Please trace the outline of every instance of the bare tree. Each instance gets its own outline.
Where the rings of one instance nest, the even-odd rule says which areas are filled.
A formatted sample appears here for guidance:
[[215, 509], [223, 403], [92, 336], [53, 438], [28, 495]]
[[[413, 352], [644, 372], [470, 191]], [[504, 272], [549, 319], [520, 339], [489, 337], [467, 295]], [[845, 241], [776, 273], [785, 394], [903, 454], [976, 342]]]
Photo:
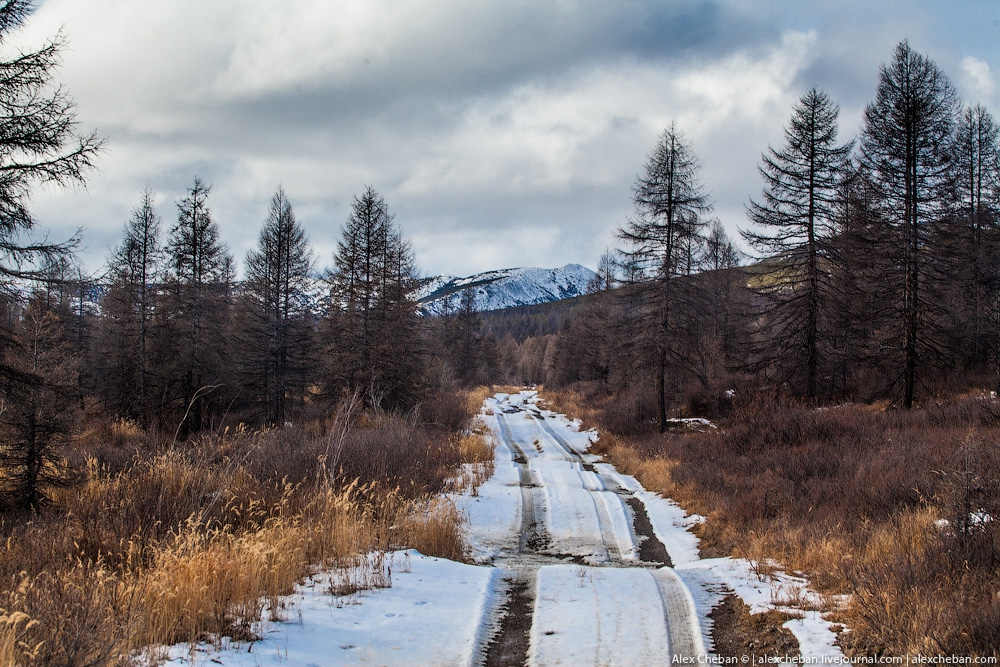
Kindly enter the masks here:
[[148, 188], [141, 193], [140, 202], [125, 225], [122, 240], [108, 259], [108, 283], [102, 310], [104, 315], [101, 337], [102, 352], [98, 361], [107, 367], [102, 382], [102, 392], [113, 408], [123, 416], [138, 419], [144, 428], [149, 427], [150, 409], [150, 371], [149, 348], [151, 323], [155, 307], [163, 252], [160, 242], [160, 219], [153, 206], [154, 193]]
[[[0, 298], [7, 313], [0, 327], [0, 475], [7, 483], [5, 503], [32, 508], [42, 499], [42, 476], [53, 469], [45, 464], [55, 456], [53, 446], [73, 410], [63, 408], [78, 380], [61, 371], [60, 364], [67, 355], [65, 326], [45, 303], [22, 313], [16, 279], [44, 280], [50, 273], [47, 269], [66, 257], [77, 244], [77, 236], [59, 244], [30, 236], [37, 223], [27, 208], [32, 189], [39, 184], [82, 185], [104, 142], [94, 133], [77, 133], [75, 104], [66, 91], [52, 82], [64, 42], [59, 34], [36, 51], [18, 52], [0, 61], [0, 256]], [[27, 20], [35, 6], [30, 0], [9, 0], [0, 7], [0, 45]]]
[[329, 277], [331, 288], [331, 310], [327, 325], [328, 393], [344, 389], [365, 391], [369, 404], [387, 403], [390, 407], [412, 402], [419, 379], [418, 367], [416, 305], [409, 294], [416, 281], [413, 254], [409, 242], [395, 225], [384, 198], [368, 185], [361, 196], [355, 198], [334, 258], [334, 269]]
[[948, 199], [945, 189], [950, 176], [950, 157], [947, 150], [953, 131], [959, 106], [958, 96], [951, 82], [931, 59], [912, 50], [905, 39], [896, 46], [891, 64], [881, 66], [875, 100], [866, 107], [860, 146], [860, 158], [880, 196], [881, 215], [897, 237], [898, 256], [891, 258], [891, 266], [898, 267], [894, 289], [902, 333], [902, 355], [903, 405], [908, 408], [913, 404], [921, 350], [931, 347], [926, 328], [934, 301], [927, 289], [933, 285], [936, 257], [932, 251], [935, 228], [945, 218]]
[[212, 219], [207, 199], [211, 189], [196, 177], [186, 196], [178, 204], [178, 219], [171, 231], [167, 246], [169, 269], [166, 282], [168, 305], [165, 315], [168, 319], [166, 332], [169, 358], [163, 360], [168, 366], [167, 374], [178, 386], [176, 397], [186, 432], [196, 431], [208, 425], [208, 420], [221, 410], [222, 387], [228, 378], [229, 302], [233, 268], [232, 258], [224, 244], [219, 240], [219, 228]]
[[595, 293], [609, 290], [616, 286], [618, 280], [617, 275], [618, 263], [615, 252], [609, 248], [601, 255], [595, 276], [589, 280], [586, 289], [586, 293]]
[[[829, 307], [831, 286], [831, 263], [835, 261], [835, 206], [844, 165], [852, 146], [837, 144], [839, 109], [824, 92], [814, 88], [803, 95], [794, 107], [792, 117], [784, 132], [785, 145], [779, 149], [769, 147], [759, 168], [764, 184], [761, 200], [750, 200], [747, 217], [759, 228], [742, 232], [743, 236], [755, 249], [777, 261], [764, 294], [768, 304], [769, 333], [758, 356], [765, 363], [778, 368], [784, 380], [800, 384], [809, 400], [817, 397], [820, 367], [820, 327], [824, 310]], [[805, 377], [796, 377], [801, 370]]]
[[262, 408], [265, 422], [281, 425], [285, 421], [289, 401], [301, 401], [304, 392], [311, 340], [311, 317], [306, 300], [312, 257], [306, 234], [297, 221], [283, 189], [279, 187], [271, 199], [267, 216], [260, 232], [257, 247], [248, 252], [246, 260], [246, 279], [244, 293], [247, 379]]
[[638, 178], [633, 188], [633, 198], [637, 215], [617, 230], [617, 236], [627, 247], [623, 252], [630, 264], [640, 269], [644, 277], [657, 283], [659, 295], [658, 302], [659, 317], [656, 325], [656, 377], [658, 396], [660, 431], [665, 431], [667, 424], [666, 376], [673, 343], [671, 335], [671, 310], [676, 297], [673, 287], [673, 278], [689, 270], [690, 240], [696, 237], [704, 224], [703, 216], [712, 209], [712, 204], [700, 181], [701, 166], [683, 135], [671, 124], [662, 134], [647, 160], [644, 174]]
[[999, 332], [997, 326], [1000, 275], [996, 267], [1000, 261], [1000, 230], [998, 226], [1000, 211], [1000, 128], [986, 107], [978, 104], [963, 111], [957, 126], [951, 152], [953, 156], [956, 241], [954, 275], [963, 281], [961, 300], [966, 316], [961, 318], [965, 355], [973, 367], [984, 369], [991, 355], [996, 356]]
[[[7, 60], [0, 60], [0, 160], [0, 276], [38, 277], [31, 267], [41, 258], [67, 253], [77, 243], [75, 238], [61, 244], [28, 239], [23, 236], [35, 227], [35, 220], [26, 206], [32, 189], [37, 184], [52, 183], [62, 186], [83, 184], [85, 174], [92, 166], [104, 143], [95, 132], [83, 136], [76, 132], [76, 108], [73, 100], [63, 88], [53, 85], [52, 80], [64, 43], [62, 36], [57, 35], [39, 50], [18, 54]], [[31, 0], [10, 0], [0, 7], [0, 45], [12, 31], [20, 28], [35, 8]]]

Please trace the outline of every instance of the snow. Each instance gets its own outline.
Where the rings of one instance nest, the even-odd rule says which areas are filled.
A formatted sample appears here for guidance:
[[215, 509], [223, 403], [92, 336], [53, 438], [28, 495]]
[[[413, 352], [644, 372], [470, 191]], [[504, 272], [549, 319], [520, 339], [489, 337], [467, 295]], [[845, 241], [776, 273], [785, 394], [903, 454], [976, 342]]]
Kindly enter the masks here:
[[[737, 594], [755, 613], [777, 608], [798, 617], [784, 624], [797, 637], [803, 658], [842, 659], [832, 627], [817, 610], [830, 603], [811, 590], [806, 579], [779, 571], [774, 563], [758, 564], [744, 559], [699, 557], [698, 538], [689, 530], [705, 518], [688, 514], [675, 502], [642, 488], [641, 483], [587, 452], [598, 434], [580, 430], [580, 423], [540, 408], [535, 391], [487, 398], [481, 417], [495, 435], [495, 473], [478, 488], [478, 495], [454, 494], [450, 496], [468, 520], [468, 539], [475, 561], [501, 567], [469, 565], [424, 556], [412, 550], [391, 554], [391, 587], [337, 598], [329, 592], [332, 573], [319, 573], [278, 604], [281, 620], [260, 622], [255, 630], [263, 639], [250, 645], [227, 642], [168, 648], [168, 666], [222, 664], [236, 667], [281, 663], [292, 665], [475, 665], [491, 627], [510, 564], [517, 561], [522, 518], [522, 493], [530, 493], [537, 517], [547, 527], [552, 555], [536, 564], [534, 621], [530, 633], [530, 665], [630, 665], [663, 663], [670, 639], [681, 622], [696, 639], [710, 637], [712, 620], [708, 615], [727, 594]], [[675, 568], [639, 567], [630, 510], [612, 489], [626, 490], [643, 503], [654, 533], [668, 551]], [[523, 450], [532, 486], [522, 488], [515, 443]], [[588, 566], [556, 562], [563, 554], [581, 558]]]
[[696, 430], [716, 429], [716, 425], [709, 420], [704, 418], [674, 418], [666, 420], [667, 425], [684, 429]]
[[569, 264], [560, 268], [546, 269], [532, 267], [497, 270], [462, 278], [439, 276], [427, 279], [412, 294], [420, 304], [422, 313], [438, 316], [444, 312], [446, 299], [450, 310], [454, 311], [458, 305], [460, 291], [471, 286], [475, 292], [476, 310], [483, 311], [549, 302], [585, 294], [587, 284], [596, 274], [589, 269], [577, 264]]
[[600, 514], [603, 508], [610, 520], [615, 544], [625, 557], [635, 558], [634, 540], [630, 530], [631, 523], [621, 500], [617, 495], [584, 486], [574, 486], [573, 480], [583, 481], [587, 476], [600, 488], [596, 475], [583, 471], [542, 468], [543, 487], [547, 500], [546, 526], [551, 537], [554, 552], [581, 556], [594, 563], [608, 562], [610, 556], [602, 545], [603, 537]]
[[[451, 496], [457, 507], [468, 519], [467, 539], [475, 560], [480, 563], [491, 562], [497, 558], [516, 553], [518, 546], [520, 528], [521, 496], [518, 471], [513, 454], [500, 437], [495, 439], [495, 462], [494, 474], [479, 487], [477, 496], [466, 494], [456, 494]], [[499, 430], [495, 416], [483, 415], [484, 420], [494, 433]]]
[[536, 665], [605, 665], [609, 667], [660, 664], [668, 653], [668, 640], [663, 606], [656, 583], [650, 570], [637, 568], [599, 568], [568, 565], [543, 566], [538, 573], [535, 615], [531, 631], [531, 647], [529, 662]]
[[323, 665], [422, 665], [433, 666], [470, 665], [475, 663], [484, 611], [495, 587], [498, 569], [463, 564], [437, 558], [429, 558], [411, 550], [393, 554], [392, 587], [357, 594], [356, 598], [337, 598], [324, 591], [328, 577], [320, 576], [298, 587], [296, 594], [283, 599], [285, 620], [266, 624], [261, 640], [250, 645], [227, 643], [220, 649], [208, 644], [172, 648], [166, 667], [221, 664], [230, 667], [246, 667], [270, 664], [297, 665], [307, 667]]

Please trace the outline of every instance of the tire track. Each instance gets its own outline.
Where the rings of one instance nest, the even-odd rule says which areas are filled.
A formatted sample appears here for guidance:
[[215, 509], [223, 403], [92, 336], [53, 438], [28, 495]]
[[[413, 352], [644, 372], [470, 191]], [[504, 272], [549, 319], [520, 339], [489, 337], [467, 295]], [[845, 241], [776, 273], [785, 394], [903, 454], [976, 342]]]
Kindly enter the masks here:
[[673, 568], [665, 567], [651, 572], [663, 602], [664, 616], [666, 620], [670, 654], [678, 657], [680, 662], [687, 663], [688, 658], [696, 660], [706, 652], [697, 617], [694, 601], [689, 590]]
[[[514, 460], [518, 465], [522, 505], [521, 518], [521, 528], [518, 549], [518, 554], [536, 553], [547, 546], [550, 541], [540, 516], [539, 506], [544, 507], [544, 499], [539, 497], [538, 490], [540, 486], [535, 480], [525, 450], [515, 441], [504, 413], [498, 413], [497, 418], [501, 431], [501, 437], [515, 455]], [[542, 503], [536, 502], [541, 499]]]
[[531, 554], [537, 554], [549, 544], [549, 538], [540, 519], [539, 507], [544, 507], [544, 501], [536, 506], [536, 495], [540, 485], [535, 482], [527, 454], [514, 438], [505, 415], [498, 410], [497, 417], [501, 438], [514, 455], [514, 461], [518, 466], [521, 497], [521, 526], [518, 545], [518, 557], [523, 560], [511, 563], [512, 568], [503, 579], [503, 587], [489, 615], [492, 619], [493, 632], [480, 654], [484, 667], [522, 667], [526, 664], [530, 643], [529, 638], [534, 616], [536, 579], [540, 563], [529, 560]]
[[[544, 459], [537, 459], [533, 467], [529, 454], [515, 438], [507, 416], [500, 408], [496, 411], [499, 436], [512, 453], [517, 466], [521, 501], [521, 521], [517, 555], [508, 557], [498, 564], [506, 570], [499, 583], [489, 614], [489, 640], [480, 648], [478, 664], [488, 667], [522, 667], [527, 664], [536, 609], [540, 570], [544, 565], [565, 564], [568, 557], [554, 552], [545, 522], [549, 502], [538, 467], [544, 465]], [[593, 465], [534, 410], [526, 413], [541, 426], [540, 432], [551, 442], [566, 461], [580, 464], [583, 469], [594, 474], [604, 490], [588, 491], [594, 504], [601, 539], [612, 568], [645, 568], [652, 580], [662, 611], [668, 644], [667, 661], [695, 662], [706, 653], [692, 597], [685, 584], [672, 568], [651, 569], [650, 565], [669, 560], [669, 556], [647, 554], [648, 562], [623, 560], [609, 505], [609, 493], [620, 497], [625, 520], [630, 525], [633, 542], [654, 540], [665, 554], [665, 550], [652, 533], [651, 526], [639, 527], [637, 523], [649, 524], [643, 507], [638, 510], [631, 505], [641, 501], [609, 475], [598, 473]], [[520, 406], [508, 405], [508, 409], [521, 412]], [[624, 509], [625, 502], [630, 504], [631, 512]]]
[[[609, 559], [612, 563], [620, 563], [623, 559], [622, 550], [613, 526], [613, 520], [603, 491], [588, 491], [594, 506], [602, 542]], [[612, 493], [620, 493], [609, 488], [609, 480], [595, 470], [592, 464], [588, 463], [579, 453], [546, 422], [545, 418], [532, 412], [531, 416], [563, 454], [567, 461], [578, 463], [587, 471], [596, 475], [600, 482], [602, 487]], [[621, 493], [631, 495], [628, 491]], [[614, 487], [621, 488], [616, 483]]]

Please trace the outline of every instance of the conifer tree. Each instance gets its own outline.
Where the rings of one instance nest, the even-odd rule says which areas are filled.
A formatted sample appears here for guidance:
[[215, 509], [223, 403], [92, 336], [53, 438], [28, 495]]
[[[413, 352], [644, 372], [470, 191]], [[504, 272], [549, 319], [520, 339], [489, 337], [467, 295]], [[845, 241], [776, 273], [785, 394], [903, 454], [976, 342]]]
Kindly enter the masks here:
[[922, 355], [934, 348], [928, 329], [936, 303], [932, 293], [942, 280], [940, 256], [935, 250], [937, 231], [946, 218], [949, 199], [947, 192], [951, 171], [949, 147], [960, 103], [952, 83], [930, 58], [915, 52], [905, 39], [896, 46], [891, 63], [882, 66], [875, 98], [866, 108], [860, 146], [860, 157], [864, 172], [869, 175], [879, 197], [880, 215], [895, 238], [893, 255], [886, 258], [888, 289], [883, 297], [895, 305], [902, 336], [900, 374], [902, 381], [902, 405], [911, 408], [915, 397], [918, 366]]
[[207, 199], [211, 189], [196, 177], [186, 196], [178, 204], [178, 219], [171, 230], [167, 245], [168, 259], [166, 325], [163, 335], [166, 354], [160, 361], [168, 366], [165, 372], [173, 383], [179, 422], [184, 433], [197, 431], [209, 425], [212, 418], [222, 413], [227, 390], [231, 391], [229, 344], [232, 332], [229, 321], [230, 290], [233, 273], [232, 257], [220, 239], [218, 226], [212, 219]]
[[160, 241], [160, 220], [154, 209], [152, 191], [147, 188], [124, 228], [122, 240], [108, 259], [108, 287], [104, 299], [99, 361], [104, 367], [101, 391], [109, 407], [121, 416], [136, 419], [146, 428], [150, 422], [151, 369], [149, 352], [152, 320], [157, 300], [157, 282], [161, 277], [160, 271], [163, 252]]
[[637, 180], [633, 188], [633, 198], [637, 215], [617, 230], [617, 236], [626, 246], [623, 253], [633, 272], [657, 284], [657, 315], [654, 326], [655, 361], [660, 431], [665, 431], [667, 424], [666, 378], [669, 358], [676, 352], [671, 330], [671, 314], [678, 296], [673, 285], [675, 277], [688, 270], [690, 249], [688, 240], [696, 238], [704, 224], [703, 216], [711, 210], [712, 204], [700, 181], [701, 166], [683, 135], [671, 124], [662, 134], [648, 158], [644, 172]]
[[328, 392], [335, 393], [345, 388], [364, 392], [369, 403], [376, 406], [393, 407], [411, 403], [415, 400], [419, 379], [419, 360], [417, 334], [416, 305], [409, 295], [416, 281], [413, 254], [409, 243], [396, 226], [385, 201], [371, 186], [367, 186], [361, 196], [355, 198], [334, 258], [334, 268], [329, 278], [331, 287], [331, 308], [327, 326]]
[[305, 389], [311, 343], [311, 324], [307, 298], [312, 259], [306, 234], [296, 220], [290, 202], [280, 186], [271, 199], [267, 216], [260, 232], [257, 247], [248, 252], [246, 260], [246, 279], [244, 291], [245, 350], [244, 365], [247, 370], [244, 380], [250, 393], [256, 396], [265, 423], [284, 424], [291, 403], [301, 402]]
[[839, 109], [824, 92], [814, 88], [803, 95], [793, 108], [792, 117], [784, 132], [785, 144], [780, 149], [770, 148], [763, 155], [759, 169], [764, 185], [761, 200], [750, 200], [748, 216], [758, 229], [741, 232], [751, 246], [777, 262], [764, 295], [768, 303], [766, 343], [757, 351], [761, 362], [778, 369], [782, 381], [790, 381], [810, 399], [817, 397], [821, 369], [824, 365], [821, 355], [821, 323], [830, 303], [832, 263], [836, 261], [833, 240], [835, 233], [835, 209], [839, 182], [852, 145], [837, 144]]
[[1000, 218], [1000, 129], [989, 110], [978, 104], [964, 110], [958, 122], [951, 150], [954, 173], [955, 246], [953, 275], [962, 281], [960, 302], [965, 313], [959, 320], [965, 335], [960, 337], [961, 345], [971, 366], [980, 369], [985, 367], [991, 356], [996, 357], [999, 332], [997, 324], [1000, 283]]

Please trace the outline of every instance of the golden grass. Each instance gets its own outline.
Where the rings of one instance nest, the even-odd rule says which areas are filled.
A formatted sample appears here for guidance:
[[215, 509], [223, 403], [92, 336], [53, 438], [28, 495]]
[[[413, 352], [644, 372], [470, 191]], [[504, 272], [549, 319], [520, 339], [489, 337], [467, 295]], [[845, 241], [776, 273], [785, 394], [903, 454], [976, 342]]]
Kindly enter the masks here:
[[[330, 593], [347, 594], [362, 588], [389, 585], [384, 554], [391, 549], [414, 548], [429, 556], [464, 559], [467, 553], [462, 517], [451, 501], [436, 499], [424, 489], [449, 475], [433, 466], [454, 466], [464, 458], [483, 471], [492, 464], [492, 445], [480, 434], [449, 433], [436, 426], [426, 430], [390, 415], [368, 415], [352, 424], [352, 436], [367, 445], [379, 438], [394, 440], [378, 445], [387, 452], [404, 445], [406, 457], [421, 457], [425, 463], [408, 469], [434, 479], [412, 479], [404, 489], [386, 487], [381, 478], [350, 482], [326, 473], [327, 440], [321, 428], [284, 431], [236, 432], [159, 452], [137, 449], [114, 472], [92, 455], [79, 486], [52, 496], [59, 507], [25, 522], [0, 523], [6, 547], [0, 550], [0, 576], [9, 582], [1, 591], [0, 631], [0, 665], [126, 665], [138, 650], [151, 657], [150, 647], [229, 636], [250, 641], [265, 609], [278, 614], [278, 597], [292, 592], [297, 582], [322, 567], [331, 570]], [[137, 436], [134, 425], [114, 422], [91, 428], [87, 435], [96, 450], [105, 452], [102, 437], [117, 438], [116, 450]], [[362, 455], [361, 449], [344, 452], [341, 458]]]
[[32, 643], [31, 631], [38, 625], [38, 621], [30, 619], [25, 613], [17, 611], [9, 613], [5, 609], [0, 609], [0, 667], [16, 667], [35, 660], [45, 640]]
[[438, 497], [411, 504], [403, 510], [403, 514], [400, 518], [398, 538], [402, 544], [413, 548], [423, 554], [459, 561], [466, 561], [468, 557], [468, 547], [464, 537], [464, 520], [460, 512], [450, 500]]
[[470, 414], [474, 415], [479, 413], [486, 399], [493, 396], [496, 391], [500, 391], [487, 386], [479, 386], [462, 392], [465, 410]]

